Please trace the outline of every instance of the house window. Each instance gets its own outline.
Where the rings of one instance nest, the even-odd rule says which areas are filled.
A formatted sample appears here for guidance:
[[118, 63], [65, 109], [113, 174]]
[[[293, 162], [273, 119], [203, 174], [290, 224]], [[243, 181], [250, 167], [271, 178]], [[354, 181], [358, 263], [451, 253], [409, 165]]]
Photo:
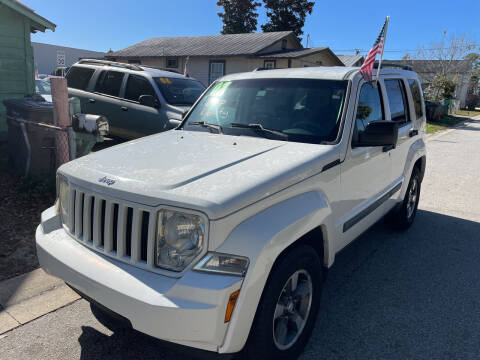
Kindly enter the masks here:
[[175, 57], [171, 57], [166, 59], [166, 67], [169, 68], [178, 68], [178, 59]]
[[287, 47], [287, 39], [283, 39], [282, 42], [282, 48], [284, 51]]
[[274, 60], [265, 60], [264, 63], [264, 68], [267, 69], [275, 69], [276, 67], [276, 61]]
[[225, 61], [210, 61], [209, 70], [209, 84], [216, 80], [217, 79], [225, 75]]

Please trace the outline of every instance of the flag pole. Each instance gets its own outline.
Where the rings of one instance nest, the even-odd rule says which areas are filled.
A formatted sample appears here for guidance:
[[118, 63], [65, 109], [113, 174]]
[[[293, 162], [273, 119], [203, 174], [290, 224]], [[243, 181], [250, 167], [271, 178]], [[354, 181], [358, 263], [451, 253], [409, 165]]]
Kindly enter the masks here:
[[388, 28], [389, 20], [390, 16], [387, 16], [386, 19], [385, 29], [384, 36], [383, 47], [382, 52], [380, 56], [379, 62], [377, 70], [376, 80], [375, 83], [375, 87], [378, 85], [378, 81], [380, 73], [381, 65], [383, 59], [383, 55], [385, 47], [386, 39]]

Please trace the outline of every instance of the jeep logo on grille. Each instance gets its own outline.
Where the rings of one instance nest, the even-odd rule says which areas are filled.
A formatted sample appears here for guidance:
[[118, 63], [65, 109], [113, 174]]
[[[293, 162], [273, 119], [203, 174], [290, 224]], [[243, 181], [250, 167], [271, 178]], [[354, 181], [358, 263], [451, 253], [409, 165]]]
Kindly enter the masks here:
[[99, 182], [107, 184], [109, 186], [114, 184], [115, 182], [115, 180], [108, 178], [105, 176], [103, 177], [98, 180]]

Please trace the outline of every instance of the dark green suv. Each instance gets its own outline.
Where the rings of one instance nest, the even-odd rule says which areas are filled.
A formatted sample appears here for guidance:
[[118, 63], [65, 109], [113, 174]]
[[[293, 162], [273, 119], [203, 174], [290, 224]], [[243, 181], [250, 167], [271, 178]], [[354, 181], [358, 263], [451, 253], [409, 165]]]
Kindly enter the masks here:
[[184, 114], [203, 92], [205, 88], [201, 82], [174, 72], [134, 65], [101, 60], [94, 60], [84, 59], [74, 64], [66, 75], [69, 95], [80, 98], [83, 113], [104, 115], [108, 118], [110, 126], [110, 135], [126, 139], [132, 139], [168, 130], [179, 124]]

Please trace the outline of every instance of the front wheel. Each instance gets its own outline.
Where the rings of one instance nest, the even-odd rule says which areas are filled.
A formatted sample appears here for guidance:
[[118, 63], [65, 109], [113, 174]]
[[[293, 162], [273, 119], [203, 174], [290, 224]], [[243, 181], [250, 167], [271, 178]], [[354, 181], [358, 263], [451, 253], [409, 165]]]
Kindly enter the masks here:
[[414, 166], [408, 187], [403, 201], [399, 207], [393, 211], [388, 215], [387, 220], [388, 224], [393, 228], [397, 230], [406, 230], [412, 225], [416, 215], [419, 200], [420, 196], [421, 184], [420, 172], [418, 168]]
[[245, 357], [249, 359], [293, 359], [299, 356], [306, 344], [313, 329], [320, 302], [322, 283], [322, 267], [321, 262], [315, 250], [309, 246], [303, 245], [294, 249], [280, 260], [275, 266], [270, 275], [261, 299], [244, 352]]

